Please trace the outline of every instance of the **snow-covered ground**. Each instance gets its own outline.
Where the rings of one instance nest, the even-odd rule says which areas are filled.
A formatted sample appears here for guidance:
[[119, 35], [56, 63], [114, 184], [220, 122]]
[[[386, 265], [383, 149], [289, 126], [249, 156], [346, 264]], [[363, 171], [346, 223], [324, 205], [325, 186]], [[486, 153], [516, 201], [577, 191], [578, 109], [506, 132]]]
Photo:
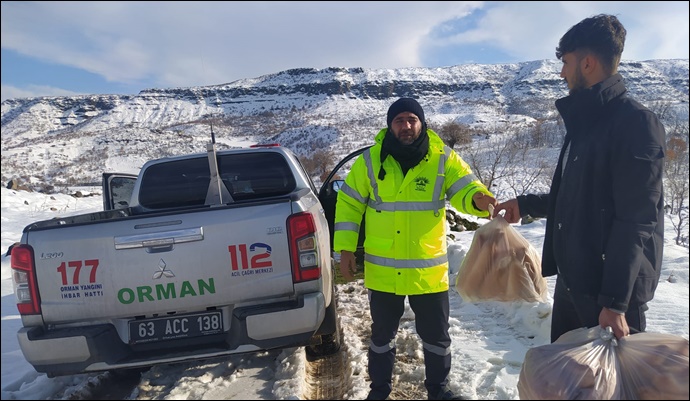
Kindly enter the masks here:
[[[517, 383], [523, 359], [529, 348], [549, 343], [551, 297], [545, 302], [464, 302], [453, 288], [451, 292], [451, 327], [453, 364], [450, 376], [450, 386], [462, 396], [472, 399], [519, 399]], [[306, 357], [301, 347], [206, 360], [200, 362], [158, 366], [143, 372], [132, 393], [109, 397], [135, 399], [299, 399], [314, 398], [318, 384], [312, 383], [314, 375], [306, 374], [315, 367]], [[100, 382], [117, 384], [119, 379], [107, 373], [50, 378], [35, 371], [23, 358], [15, 335], [21, 325], [13, 293], [9, 257], [2, 256], [2, 399], [90, 399], [91, 391]], [[338, 370], [344, 379], [343, 399], [364, 399], [368, 393], [367, 352], [370, 324], [366, 290], [361, 280], [337, 286], [338, 304], [344, 336], [342, 360], [329, 368]], [[688, 338], [689, 312], [688, 249], [674, 245], [671, 224], [666, 224], [667, 229], [661, 278], [656, 294], [648, 312], [648, 331], [672, 334]], [[2, 251], [20, 239], [22, 229], [31, 222], [69, 214], [102, 210], [101, 196], [76, 198], [63, 194], [46, 195], [2, 188]], [[402, 320], [396, 340], [398, 355], [395, 367], [393, 399], [426, 399], [423, 389], [424, 371], [422, 348], [414, 326], [414, 316], [408, 306]], [[471, 245], [474, 232], [462, 232], [449, 242], [452, 283], [466, 252]], [[515, 229], [537, 249], [541, 249], [544, 232], [544, 220], [525, 225], [514, 225]], [[553, 294], [553, 278], [548, 278], [549, 294]], [[479, 219], [480, 225], [488, 221]]]

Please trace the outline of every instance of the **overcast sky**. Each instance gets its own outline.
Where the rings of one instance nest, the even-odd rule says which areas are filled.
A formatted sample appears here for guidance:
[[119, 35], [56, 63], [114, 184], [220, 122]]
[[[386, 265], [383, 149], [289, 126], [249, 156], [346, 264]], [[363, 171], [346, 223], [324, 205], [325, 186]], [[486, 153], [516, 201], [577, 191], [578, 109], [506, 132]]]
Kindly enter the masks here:
[[469, 63], [494, 64], [553, 59], [558, 40], [572, 26], [584, 18], [601, 13], [616, 14], [628, 31], [623, 59], [638, 61], [657, 59], [687, 59], [689, 51], [688, 1], [542, 2], [421, 2], [331, 1], [309, 2], [190, 2], [184, 1], [50, 2], [2, 1], [1, 70], [2, 98], [88, 94], [136, 94], [143, 89], [214, 85], [275, 73], [293, 68], [361, 67], [366, 68], [441, 67]]

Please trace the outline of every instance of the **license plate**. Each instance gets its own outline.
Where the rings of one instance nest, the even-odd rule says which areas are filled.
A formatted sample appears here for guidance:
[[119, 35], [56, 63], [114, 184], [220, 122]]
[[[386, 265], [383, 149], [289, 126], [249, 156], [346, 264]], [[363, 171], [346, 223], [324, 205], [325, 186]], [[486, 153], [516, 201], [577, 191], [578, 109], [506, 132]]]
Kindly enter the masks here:
[[221, 310], [201, 313], [147, 319], [135, 320], [129, 322], [130, 344], [159, 341], [194, 337], [215, 334], [223, 332], [223, 322]]

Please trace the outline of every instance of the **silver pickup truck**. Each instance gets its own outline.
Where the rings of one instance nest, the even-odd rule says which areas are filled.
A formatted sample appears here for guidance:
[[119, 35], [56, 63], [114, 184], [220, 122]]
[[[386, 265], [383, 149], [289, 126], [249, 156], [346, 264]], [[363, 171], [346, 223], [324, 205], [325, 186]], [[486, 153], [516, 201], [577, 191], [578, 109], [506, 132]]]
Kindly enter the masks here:
[[[137, 175], [104, 175], [104, 211], [36, 222], [25, 227], [20, 243], [10, 249], [13, 280], [23, 326], [17, 334], [24, 357], [38, 371], [53, 376], [99, 371], [147, 367], [151, 365], [303, 345], [312, 356], [334, 353], [340, 348], [340, 329], [336, 306], [333, 262], [328, 224], [314, 184], [291, 151], [278, 145], [218, 151], [209, 143], [208, 152], [148, 161]], [[336, 193], [322, 190], [330, 194], [331, 204]]]

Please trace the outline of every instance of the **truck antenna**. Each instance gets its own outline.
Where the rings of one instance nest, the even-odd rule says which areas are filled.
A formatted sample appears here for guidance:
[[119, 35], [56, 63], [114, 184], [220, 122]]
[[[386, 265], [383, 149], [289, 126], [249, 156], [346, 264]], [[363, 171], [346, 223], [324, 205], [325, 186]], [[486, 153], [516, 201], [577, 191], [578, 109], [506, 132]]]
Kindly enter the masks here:
[[[213, 129], [213, 121], [214, 119], [213, 114], [210, 119], [211, 140], [211, 143], [214, 144], [216, 143], [215, 139], [215, 135]], [[220, 105], [220, 98], [219, 100], [217, 93], [216, 95], [215, 103], [216, 107], [219, 107]]]
[[[213, 131], [213, 116], [209, 119], [211, 131], [211, 143], [207, 143], [207, 156], [209, 164], [210, 174], [210, 178], [209, 187], [207, 192], [205, 204], [213, 206], [221, 205], [228, 201], [232, 203], [233, 199], [226, 186], [223, 182], [220, 176], [216, 151], [215, 146], [215, 135]], [[216, 106], [221, 103], [216, 94]]]

